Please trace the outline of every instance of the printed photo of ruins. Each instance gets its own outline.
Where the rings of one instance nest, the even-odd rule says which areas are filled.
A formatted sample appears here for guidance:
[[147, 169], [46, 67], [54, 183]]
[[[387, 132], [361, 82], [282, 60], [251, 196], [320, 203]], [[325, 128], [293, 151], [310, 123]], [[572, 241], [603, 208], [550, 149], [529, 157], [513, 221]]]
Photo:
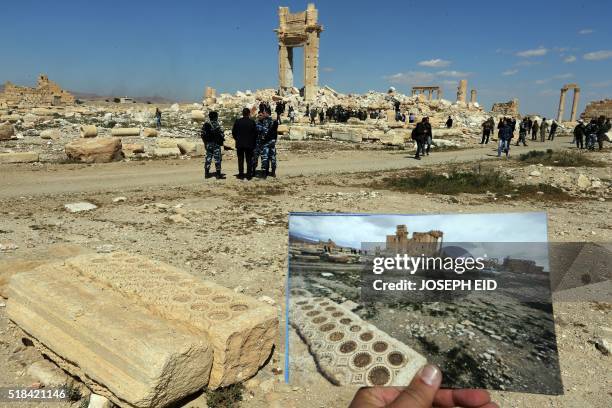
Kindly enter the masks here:
[[[360, 387], [406, 386], [426, 362], [440, 365], [444, 387], [484, 387], [499, 407], [612, 408], [610, 373], [612, 369], [612, 169], [612, 2], [557, 0], [498, 2], [329, 0], [229, 1], [7, 0], [1, 4], [0, 45], [0, 407], [113, 408], [348, 408]], [[461, 274], [435, 268], [410, 279], [496, 280], [495, 292], [415, 293], [368, 293], [372, 258], [413, 251], [421, 256], [465, 257], [487, 254], [483, 272]], [[66, 398], [33, 401], [36, 392], [64, 390]], [[398, 270], [381, 274], [387, 283], [404, 278]], [[7, 401], [14, 390], [24, 391], [25, 401]]]
[[[557, 351], [548, 268], [548, 248], [541, 233], [546, 222], [545, 214], [510, 217], [499, 222], [514, 223], [508, 229], [524, 230], [533, 227], [541, 232], [531, 235], [536, 242], [514, 243], [469, 242], [470, 233], [457, 233], [457, 226], [472, 222], [484, 224], [495, 215], [480, 215], [481, 221], [474, 221], [474, 216], [454, 216], [445, 222], [443, 217], [431, 218], [431, 230], [409, 232], [408, 226], [417, 219], [420, 226], [427, 225], [428, 216], [341, 215], [294, 214], [290, 218], [289, 289], [289, 379], [291, 383], [300, 383], [303, 343], [323, 376], [335, 385], [399, 385], [401, 378], [414, 372], [414, 366], [425, 359], [440, 366], [445, 373], [445, 386], [455, 388], [482, 388], [557, 395], [563, 392]], [[381, 256], [393, 257], [398, 254], [433, 257], [474, 258], [488, 254], [485, 270], [458, 275], [454, 271], [418, 270], [413, 276], [398, 270], [389, 270], [380, 275], [372, 274], [372, 259]], [[468, 293], [442, 295], [425, 292], [379, 291], [372, 289], [372, 281], [399, 282], [407, 278], [421, 286], [421, 281], [440, 278], [468, 280], [477, 279], [494, 279], [498, 289], [490, 293], [473, 290]], [[378, 237], [385, 238], [384, 242], [364, 242], [358, 247], [349, 243]], [[461, 238], [463, 244], [443, 242], [445, 226], [451, 240]], [[386, 226], [399, 221], [393, 234], [384, 235]], [[534, 259], [518, 259], [517, 253]], [[371, 231], [360, 239], [361, 230]]]

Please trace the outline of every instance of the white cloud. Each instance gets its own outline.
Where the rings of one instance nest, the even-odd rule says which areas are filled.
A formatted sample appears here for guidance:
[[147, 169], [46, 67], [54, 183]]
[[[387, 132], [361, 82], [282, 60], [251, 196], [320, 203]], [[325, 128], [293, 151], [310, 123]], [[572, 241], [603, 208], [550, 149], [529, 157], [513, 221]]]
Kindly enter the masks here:
[[543, 56], [547, 54], [548, 51], [549, 50], [543, 47], [540, 47], [536, 49], [532, 49], [521, 51], [516, 53], [517, 56], [522, 57], [532, 57]]
[[545, 84], [550, 81], [548, 80], [550, 79], [539, 79], [534, 81], [536, 85], [537, 84], [540, 85]]
[[362, 242], [385, 242], [386, 235], [394, 233], [397, 225], [407, 225], [411, 233], [415, 231], [427, 231], [431, 229], [444, 231], [444, 241], [451, 243], [488, 242], [546, 242], [546, 214], [535, 213], [479, 214], [414, 215], [380, 215], [376, 214], [368, 215], [290, 215], [289, 220], [289, 229], [291, 233], [312, 239], [332, 240], [342, 245], [349, 245], [356, 248], [361, 247]]
[[502, 73], [503, 76], [511, 76], [517, 74], [519, 71], [517, 69], [513, 69], [511, 70], [507, 70], [503, 72]]
[[540, 96], [552, 96], [560, 94], [558, 90], [550, 89], [546, 89], [541, 91], [538, 93]]
[[454, 80], [445, 80], [441, 81], [441, 84], [450, 87], [457, 87], [458, 85], [458, 81]]
[[594, 30], [592, 29], [586, 28], [588, 29], [583, 29], [579, 31], [578, 30], [578, 34], [583, 35], [590, 34], [594, 32]]
[[591, 87], [598, 88], [602, 88], [611, 87], [612, 85], [612, 80], [607, 80], [605, 81], [597, 82], [589, 84]]
[[439, 71], [436, 73], [438, 76], [449, 77], [457, 78], [464, 77], [471, 75], [471, 73], [452, 70], [450, 71], [442, 70], [444, 71]]
[[435, 79], [435, 75], [433, 73], [418, 71], [408, 71], [406, 72], [393, 74], [393, 75], [386, 76], [383, 78], [391, 83], [396, 84], [410, 85], [429, 84]]
[[331, 72], [335, 71], [335, 68], [331, 67], [323, 67], [322, 70], [324, 72]]
[[449, 66], [451, 62], [447, 60], [439, 59], [433, 59], [429, 60], [421, 61], [417, 64], [420, 66], [437, 68], [441, 68]]
[[607, 59], [612, 58], [612, 50], [602, 50], [600, 51], [592, 52], [584, 54], [583, 58], [586, 60], [591, 60], [595, 61]]
[[385, 76], [382, 78], [393, 84], [410, 85], [415, 86], [432, 84], [435, 80], [447, 85], [451, 84], [454, 86], [458, 83], [453, 80], [443, 79], [446, 78], [464, 78], [472, 74], [468, 72], [454, 71], [444, 71], [433, 72], [417, 71], [407, 71]]
[[576, 61], [576, 57], [574, 55], [570, 55], [565, 58], [564, 57], [564, 62], [567, 63], [572, 63]]
[[538, 61], [523, 60], [518, 62], [514, 65], [519, 66], [526, 66], [524, 67], [530, 66], [542, 64], [540, 63], [542, 62]]
[[554, 76], [553, 78], [556, 79], [565, 79], [572, 78], [574, 75], [571, 73], [566, 73], [564, 74], [559, 74]]

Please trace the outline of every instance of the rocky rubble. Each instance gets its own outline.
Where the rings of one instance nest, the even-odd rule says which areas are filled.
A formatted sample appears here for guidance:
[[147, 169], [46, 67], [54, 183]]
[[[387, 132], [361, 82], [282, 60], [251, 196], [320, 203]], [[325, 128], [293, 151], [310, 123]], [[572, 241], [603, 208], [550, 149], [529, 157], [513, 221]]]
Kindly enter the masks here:
[[[424, 115], [430, 117], [435, 139], [443, 143], [442, 147], [462, 147], [478, 143], [482, 123], [492, 115], [497, 118], [499, 114], [485, 112], [477, 103], [451, 102], [445, 99], [428, 100], [422, 96], [408, 96], [391, 90], [387, 93], [371, 91], [364, 94], [342, 94], [328, 87], [322, 87], [313, 103], [306, 103], [299, 95], [299, 91], [284, 97], [278, 96], [275, 89], [220, 94], [212, 104], [196, 103], [164, 105], [134, 104], [129, 105], [99, 102], [91, 102], [74, 106], [39, 107], [0, 111], [0, 152], [38, 152], [40, 161], [63, 161], [67, 158], [90, 163], [90, 158], [82, 159], [82, 153], [75, 156], [66, 154], [82, 143], [77, 139], [116, 138], [123, 142], [122, 155], [97, 156], [94, 163], [120, 159], [141, 159], [186, 156], [201, 156], [204, 150], [200, 140], [200, 130], [209, 110], [217, 110], [226, 132], [226, 141], [231, 142], [231, 125], [245, 106], [255, 111], [261, 102], [269, 103], [273, 109], [276, 102], [281, 100], [296, 110], [296, 123], [290, 123], [286, 111], [281, 120], [280, 137], [290, 141], [317, 138], [353, 143], [363, 142], [402, 147], [411, 146], [410, 132], [415, 125], [396, 121], [393, 115], [394, 102], [399, 102], [401, 111], [407, 115], [412, 112], [419, 121]], [[344, 123], [327, 123], [310, 127], [306, 111], [308, 107], [318, 109], [339, 105], [350, 110], [378, 111], [380, 118], [361, 120], [353, 117]], [[155, 127], [155, 108], [162, 111], [162, 128], [158, 131]], [[164, 146], [157, 138], [178, 139], [172, 146]], [[450, 130], [444, 124], [449, 115], [455, 122]], [[572, 128], [560, 126], [557, 134], [567, 134]]]

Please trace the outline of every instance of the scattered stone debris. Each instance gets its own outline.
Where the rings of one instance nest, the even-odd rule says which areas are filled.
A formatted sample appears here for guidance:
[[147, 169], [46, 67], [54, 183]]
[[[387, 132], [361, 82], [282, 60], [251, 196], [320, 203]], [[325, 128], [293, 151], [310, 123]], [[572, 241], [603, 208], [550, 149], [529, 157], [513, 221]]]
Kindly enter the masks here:
[[598, 350], [603, 354], [607, 356], [611, 355], [612, 353], [612, 343], [606, 339], [599, 337], [592, 340], [591, 341], [591, 342], [595, 347]]
[[0, 252], [14, 251], [15, 250], [19, 248], [16, 244], [10, 242], [8, 243], [0, 243]]
[[61, 369], [49, 361], [47, 360], [40, 360], [30, 365], [27, 369], [27, 374], [29, 375], [45, 387], [60, 387], [67, 383], [68, 378]]
[[[234, 291], [200, 279], [170, 266], [140, 256], [116, 252], [109, 254], [83, 255], [61, 262], [42, 265], [37, 271], [16, 274], [11, 281], [8, 316], [28, 334], [35, 346], [66, 371], [81, 378], [95, 392], [120, 405], [162, 407], [177, 401], [204, 388], [214, 389], [239, 382], [254, 375], [268, 358], [276, 341], [278, 321], [276, 309]], [[53, 310], [70, 311], [62, 315], [48, 314]]]
[[97, 394], [92, 393], [89, 398], [89, 403], [88, 408], [113, 408], [114, 404], [105, 397]]
[[93, 210], [98, 208], [96, 205], [88, 202], [76, 202], [78, 203], [73, 203], [65, 204], [64, 206], [66, 210], [72, 213], [82, 212], [87, 211]]

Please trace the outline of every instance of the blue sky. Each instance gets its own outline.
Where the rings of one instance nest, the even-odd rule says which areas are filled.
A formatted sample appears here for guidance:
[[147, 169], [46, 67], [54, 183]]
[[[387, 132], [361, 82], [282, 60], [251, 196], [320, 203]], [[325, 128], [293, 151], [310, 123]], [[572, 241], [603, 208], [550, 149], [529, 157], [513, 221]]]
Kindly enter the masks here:
[[[575, 81], [582, 89], [580, 112], [588, 101], [612, 96], [612, 2], [606, 0], [592, 1], [513, 1], [511, 7], [498, 8], [490, 1], [439, 1], [433, 2], [389, 0], [385, 2], [324, 0], [316, 2], [324, 29], [321, 38], [320, 83], [344, 92], [385, 91], [390, 85], [407, 94], [412, 85], [441, 85], [447, 98], [454, 100], [458, 78], [468, 78], [468, 88], [477, 88], [480, 102], [489, 110], [492, 103], [519, 97], [522, 113], [540, 112], [549, 116], [556, 111], [560, 86]], [[2, 8], [0, 81], [8, 80], [20, 84], [32, 84], [38, 74], [44, 72], [67, 89], [111, 95], [159, 95], [181, 100], [201, 100], [204, 87], [209, 84], [222, 92], [277, 86], [277, 43], [273, 29], [278, 26], [277, 7], [284, 4], [296, 12], [305, 9], [307, 1], [176, 1], [35, 1], [4, 2]], [[295, 63], [300, 64], [303, 56], [298, 51]], [[569, 115], [571, 94], [565, 108]]]
[[323, 240], [331, 239], [338, 244], [360, 249], [362, 242], [386, 242], [386, 235], [394, 234], [397, 225], [407, 225], [410, 237], [413, 232], [425, 232], [431, 230], [441, 230], [444, 234], [443, 240], [448, 243], [523, 242], [530, 243], [547, 241], [547, 226], [546, 213], [539, 212], [507, 213], [476, 214], [400, 215], [354, 214], [322, 215], [314, 213], [308, 215], [290, 214], [289, 231], [310, 239]]
[[398, 215], [388, 214], [331, 214], [323, 215], [315, 213], [307, 214], [291, 214], [289, 220], [289, 230], [291, 234], [315, 240], [332, 240], [338, 244], [355, 248], [371, 248], [384, 245], [387, 235], [394, 234], [397, 225], [407, 225], [409, 236], [414, 232], [425, 232], [431, 230], [439, 230], [444, 233], [443, 244], [453, 246], [458, 245], [469, 250], [475, 256], [484, 256], [502, 258], [506, 256], [536, 260], [539, 265], [548, 267], [547, 230], [546, 212], [527, 212], [525, 213], [443, 214]]

